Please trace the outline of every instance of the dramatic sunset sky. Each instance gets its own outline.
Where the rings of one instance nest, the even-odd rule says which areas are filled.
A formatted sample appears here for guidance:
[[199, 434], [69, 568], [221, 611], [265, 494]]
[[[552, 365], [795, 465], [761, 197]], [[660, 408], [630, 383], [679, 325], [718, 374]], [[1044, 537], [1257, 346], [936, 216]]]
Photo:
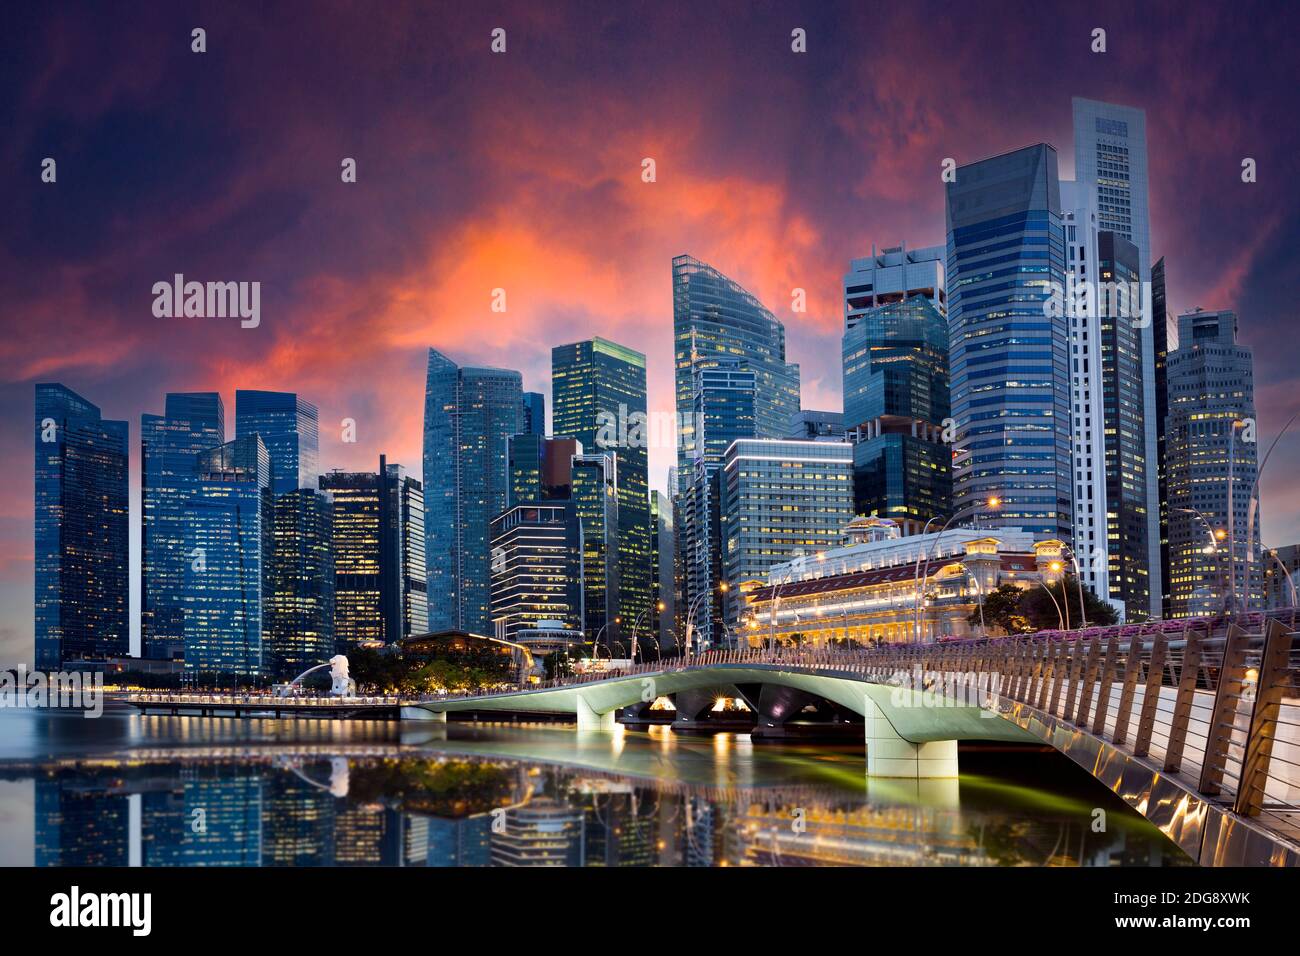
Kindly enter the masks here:
[[[372, 0], [354, 3], [20, 3], [7, 10], [0, 69], [3, 182], [3, 337], [0, 341], [0, 444], [7, 479], [0, 488], [0, 667], [32, 656], [33, 383], [59, 380], [131, 425], [133, 567], [138, 559], [139, 415], [162, 410], [166, 390], [220, 390], [232, 436], [235, 388], [295, 390], [320, 406], [321, 467], [374, 468], [380, 452], [420, 473], [424, 358], [430, 344], [462, 362], [519, 368], [526, 388], [549, 393], [550, 346], [600, 334], [648, 353], [651, 409], [672, 410], [670, 257], [688, 251], [745, 284], [787, 323], [790, 359], [802, 363], [804, 407], [840, 408], [840, 280], [850, 259], [878, 246], [943, 242], [942, 159], [962, 163], [1042, 140], [1058, 147], [1064, 179], [1072, 176], [1071, 95], [1144, 107], [1148, 117], [1153, 255], [1167, 257], [1170, 310], [1234, 307], [1256, 356], [1257, 408], [1266, 442], [1300, 406], [1297, 370], [1300, 206], [1295, 9], [1238, 3], [893, 3], [406, 3]], [[262, 326], [245, 331], [235, 319], [155, 319], [151, 286], [178, 273], [191, 279], [261, 281]], [[1300, 541], [1300, 428], [1282, 443], [1264, 479], [1264, 542], [1273, 546]], [[672, 449], [652, 450], [652, 486], [663, 488]], [[790, 314], [791, 288], [807, 289], [808, 313]], [[1258, 183], [1241, 183], [1241, 158], [1257, 159]], [[340, 182], [342, 158], [357, 159], [359, 182]], [[507, 29], [507, 53], [489, 52], [492, 28]], [[357, 420], [357, 444], [340, 443], [341, 419]], [[40, 182], [42, 158], [57, 159], [57, 184]], [[191, 53], [191, 28], [207, 29], [207, 53]], [[507, 290], [507, 314], [490, 312], [491, 289]], [[807, 30], [807, 54], [790, 52], [793, 28]], [[1093, 28], [1107, 29], [1107, 53], [1090, 52]], [[641, 182], [642, 158], [656, 159], [658, 182]]]

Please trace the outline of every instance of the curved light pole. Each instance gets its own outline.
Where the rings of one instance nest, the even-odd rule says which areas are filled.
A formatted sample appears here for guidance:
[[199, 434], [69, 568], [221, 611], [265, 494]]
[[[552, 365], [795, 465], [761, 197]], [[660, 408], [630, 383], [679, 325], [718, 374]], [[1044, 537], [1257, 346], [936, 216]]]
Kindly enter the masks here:
[[[975, 513], [983, 508], [997, 509], [1002, 502], [998, 496], [991, 496], [984, 502], [978, 503], [956, 511], [946, 521], [928, 548], [923, 548], [918, 557], [914, 574], [915, 603], [914, 618], [914, 642], [920, 644], [922, 591], [928, 578], [928, 569], [932, 556], [944, 534], [955, 520]], [[925, 564], [925, 576], [921, 577], [921, 566], [923, 556]], [[923, 528], [923, 536], [931, 521], [936, 519], [931, 518]]]
[[1250, 575], [1253, 564], [1254, 530], [1255, 516], [1258, 506], [1258, 489], [1263, 472], [1273, 451], [1281, 439], [1300, 415], [1300, 411], [1291, 416], [1270, 445], [1262, 461], [1257, 466], [1255, 479], [1252, 484], [1248, 506], [1248, 528], [1246, 558], [1246, 564], [1247, 568], [1245, 610], [1250, 611]]
[[635, 662], [638, 647], [637, 636], [637, 632], [641, 621], [647, 613], [654, 609], [661, 613], [664, 609], [665, 605], [663, 601], [659, 601], [655, 604], [644, 608], [638, 615], [634, 622], [631, 639], [632, 653], [632, 660]]
[[1040, 579], [1038, 583], [1040, 587], [1048, 593], [1054, 604], [1058, 612], [1058, 626], [1063, 630], [1067, 630], [1063, 616], [1061, 606], [1045, 582]]
[[773, 594], [772, 603], [769, 613], [770, 617], [769, 640], [768, 653], [774, 652], [776, 644], [776, 617], [779, 606], [779, 597], [781, 588], [790, 583], [794, 573], [794, 569], [792, 565], [788, 569], [785, 580], [775, 585]]
[[[1191, 514], [1197, 517], [1204, 525], [1211, 544], [1206, 548], [1201, 550], [1203, 554], [1218, 554], [1218, 544], [1221, 539], [1221, 532], [1217, 533], [1205, 515], [1197, 509], [1191, 508], [1175, 508], [1174, 511]], [[1226, 575], [1221, 575], [1220, 587], [1224, 592], [1223, 597], [1226, 605], [1227, 598], [1226, 589]]]
[[978, 605], [980, 620], [980, 638], [985, 639], [987, 634], [984, 616], [984, 592], [982, 584], [976, 575], [971, 574], [970, 579], [975, 586], [977, 591], [979, 600]]
[[[712, 596], [712, 588], [697, 595], [690, 605], [686, 619], [685, 632], [684, 659], [689, 659], [692, 643], [692, 637], [695, 629], [694, 619], [701, 601]], [[727, 593], [728, 587], [727, 582], [721, 582], [718, 589], [723, 593]]]
[[[1084, 601], [1084, 594], [1082, 586], [1082, 580], [1081, 569], [1074, 549], [1069, 545], [1063, 545], [1069, 556], [1076, 575], [1076, 581], [1080, 605], [1080, 629], [1087, 629], [1086, 605]], [[1068, 604], [1068, 596], [1066, 599]]]
[[1230, 426], [1228, 489], [1228, 514], [1227, 518], [1229, 546], [1228, 550], [1229, 578], [1229, 606], [1231, 614], [1236, 615], [1236, 592], [1237, 574], [1235, 564], [1236, 545], [1235, 536], [1235, 510], [1234, 499], [1235, 477], [1235, 438], [1237, 430], [1245, 427], [1245, 422], [1239, 419], [1234, 419]]

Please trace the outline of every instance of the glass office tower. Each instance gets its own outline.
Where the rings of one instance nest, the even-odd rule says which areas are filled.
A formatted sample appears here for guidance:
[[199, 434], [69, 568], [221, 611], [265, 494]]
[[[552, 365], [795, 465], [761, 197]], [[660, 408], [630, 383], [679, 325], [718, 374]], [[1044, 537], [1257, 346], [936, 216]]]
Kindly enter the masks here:
[[1253, 546], [1249, 547], [1252, 490], [1257, 476], [1257, 443], [1242, 439], [1246, 420], [1255, 418], [1252, 349], [1237, 343], [1238, 319], [1233, 311], [1197, 311], [1179, 316], [1178, 348], [1168, 355], [1169, 416], [1166, 427], [1170, 570], [1170, 617], [1182, 617], [1213, 614], [1249, 603], [1257, 610], [1263, 603], [1263, 578], [1259, 550], [1261, 514], [1255, 508]]
[[168, 393], [163, 415], [143, 414], [141, 424], [141, 656], [153, 659], [177, 659], [184, 654], [184, 619], [183, 588], [187, 558], [184, 549], [186, 502], [196, 480], [198, 455], [225, 442], [224, 406], [218, 392], [200, 393]]
[[332, 544], [334, 564], [335, 645], [341, 654], [358, 647], [379, 647], [428, 630], [426, 548], [422, 483], [406, 475], [400, 465], [388, 464], [382, 455], [378, 472], [349, 473], [334, 471], [320, 477], [320, 487], [332, 500]]
[[493, 577], [493, 620], [502, 624], [502, 632], [493, 632], [511, 641], [519, 641], [519, 631], [538, 626], [540, 621], [559, 621], [565, 629], [582, 628], [581, 555], [577, 532], [578, 524], [572, 517], [573, 503], [565, 501], [516, 505], [508, 509], [492, 521]]
[[[1014, 526], [1070, 542], [1072, 526], [1069, 330], [1063, 310], [1051, 307], [1052, 291], [1064, 288], [1064, 247], [1056, 151], [1049, 145], [1039, 144], [957, 168], [955, 181], [947, 184], [947, 240], [952, 413], [957, 429], [957, 451], [953, 463], [953, 507], [985, 525]], [[999, 511], [985, 506], [992, 496], [1002, 500]]]
[[508, 439], [522, 432], [523, 407], [522, 376], [516, 371], [488, 368], [460, 367], [435, 349], [430, 349], [427, 369], [423, 456], [426, 539], [428, 624], [432, 631], [456, 629], [491, 635], [489, 522], [505, 509], [509, 492]]
[[57, 670], [62, 663], [129, 654], [128, 495], [128, 423], [102, 419], [99, 408], [61, 384], [44, 383], [35, 385], [34, 455], [35, 459], [34, 567], [35, 575], [34, 628], [36, 667]]
[[675, 394], [679, 425], [677, 468], [679, 491], [685, 491], [693, 473], [695, 427], [692, 417], [698, 367], [712, 359], [743, 360], [756, 376], [755, 417], [755, 437], [776, 438], [785, 437], [793, 415], [800, 410], [799, 365], [786, 362], [785, 327], [756, 297], [716, 269], [685, 254], [672, 259], [674, 326]]
[[620, 592], [620, 506], [618, 461], [615, 456], [603, 453], [576, 455], [572, 460], [572, 492], [573, 516], [578, 526], [578, 541], [581, 553], [582, 595], [582, 627], [589, 642], [598, 639], [607, 648], [613, 649], [623, 639], [619, 636], [621, 623], [630, 629], [633, 622], [622, 622], [618, 600]]
[[1147, 484], [1155, 478], [1149, 474], [1144, 419], [1144, 380], [1142, 327], [1134, 318], [1141, 314], [1139, 256], [1137, 246], [1112, 231], [1098, 233], [1099, 321], [1104, 442], [1105, 520], [1107, 548], [1109, 598], [1125, 607], [1125, 621], [1146, 620], [1151, 610], [1151, 583]]
[[905, 533], [919, 532], [928, 518], [951, 513], [951, 450], [943, 440], [944, 425], [950, 414], [946, 288], [942, 246], [911, 251], [902, 246], [853, 261], [845, 280], [845, 330], [842, 340], [844, 416], [855, 451], [855, 507], [858, 514], [893, 518]]
[[236, 390], [236, 438], [259, 434], [270, 456], [273, 473], [272, 491], [278, 494], [298, 488], [316, 488], [319, 474], [318, 427], [318, 413], [315, 405], [299, 398], [295, 393], [248, 390]]
[[266, 662], [268, 674], [283, 680], [290, 680], [309, 667], [327, 660], [335, 653], [334, 622], [334, 597], [335, 577], [332, 546], [332, 502], [327, 494], [311, 489], [296, 489], [275, 496], [272, 557], [269, 588]]
[[725, 580], [718, 476], [728, 449], [737, 439], [754, 438], [757, 428], [757, 376], [744, 360], [703, 359], [695, 371], [695, 384], [691, 416], [693, 427], [690, 482], [680, 496], [677, 547], [681, 549], [683, 601], [686, 613], [696, 608], [692, 623], [697, 642], [703, 645], [714, 641], [714, 622], [723, 618], [723, 598], [718, 586]]
[[546, 434], [545, 401], [544, 394], [537, 392], [524, 392], [522, 403], [522, 431], [526, 434], [535, 434], [542, 435]]
[[647, 391], [645, 355], [600, 337], [552, 348], [552, 424], [554, 435], [574, 437], [588, 454], [604, 454], [614, 458], [617, 477], [617, 539], [618, 545], [617, 584], [609, 583], [612, 606], [617, 609], [609, 626], [611, 639], [631, 626], [653, 606], [652, 532], [649, 509]]
[[252, 434], [199, 453], [193, 492], [186, 498], [184, 597], [185, 643], [184, 657], [186, 671], [223, 675], [260, 676], [264, 671], [264, 634], [273, 542], [273, 506], [270, 457], [258, 434]]
[[[1150, 276], [1153, 267], [1150, 235], [1148, 162], [1144, 110], [1075, 96], [1072, 100], [1075, 178], [1095, 215], [1097, 229], [1127, 240], [1136, 248], [1136, 280], [1141, 286]], [[1135, 481], [1145, 502], [1141, 514], [1148, 527], [1143, 537], [1147, 557], [1138, 565], [1130, 558], [1123, 558], [1119, 564], [1145, 579], [1135, 586], [1130, 581], [1110, 582], [1110, 599], [1124, 603], [1132, 620], [1161, 613], [1160, 532], [1158, 470], [1160, 419], [1156, 365], [1165, 316], [1155, 313], [1153, 297], [1140, 295], [1125, 319], [1135, 327], [1140, 396], [1133, 424], [1141, 436], [1141, 450], [1136, 458], [1144, 464], [1145, 473]], [[1147, 606], [1138, 609], [1138, 598], [1145, 597]], [[1116, 563], [1114, 549], [1109, 549], [1111, 565]], [[1116, 427], [1107, 420], [1107, 432]]]

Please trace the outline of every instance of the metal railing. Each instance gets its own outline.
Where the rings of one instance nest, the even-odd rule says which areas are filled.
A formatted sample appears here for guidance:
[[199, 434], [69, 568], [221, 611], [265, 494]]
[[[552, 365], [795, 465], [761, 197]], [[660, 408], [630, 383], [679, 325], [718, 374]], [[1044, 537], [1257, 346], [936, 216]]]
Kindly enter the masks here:
[[1001, 710], [1025, 708], [1091, 735], [1148, 762], [1197, 793], [1294, 840], [1300, 840], [1300, 646], [1296, 608], [1233, 617], [1200, 618], [982, 639], [882, 645], [870, 648], [789, 646], [707, 651], [699, 655], [569, 676], [521, 688], [543, 690], [635, 676], [723, 665], [780, 665], [803, 670], [824, 671], [915, 690], [940, 691], [947, 697]]

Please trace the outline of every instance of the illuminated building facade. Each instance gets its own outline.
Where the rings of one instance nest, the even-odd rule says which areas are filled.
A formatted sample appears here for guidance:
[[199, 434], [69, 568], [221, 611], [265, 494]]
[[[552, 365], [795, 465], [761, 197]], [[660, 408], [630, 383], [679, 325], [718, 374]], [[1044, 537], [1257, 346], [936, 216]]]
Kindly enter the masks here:
[[854, 642], [860, 644], [913, 641], [916, 635], [917, 561], [922, 558], [921, 638], [978, 636], [979, 626], [970, 624], [969, 617], [980, 608], [980, 595], [1008, 583], [1028, 588], [1041, 582], [1055, 583], [1061, 576], [1063, 545], [1058, 539], [1036, 540], [1033, 532], [1004, 526], [996, 529], [952, 528], [945, 532], [901, 537], [892, 520], [860, 517], [847, 524], [844, 544], [772, 566], [762, 583], [742, 585], [744, 605], [738, 630], [752, 647], [773, 639], [772, 616], [775, 610], [775, 641], [813, 646]]
[[163, 415], [141, 415], [141, 633], [142, 657], [169, 661], [182, 657], [184, 649], [184, 615], [183, 588], [187, 558], [184, 548], [186, 501], [196, 478], [197, 455], [225, 442], [224, 406], [219, 393], [168, 393]]
[[320, 487], [332, 500], [332, 535], [335, 575], [335, 645], [342, 654], [355, 647], [384, 645], [428, 630], [427, 597], [422, 584], [426, 579], [422, 521], [424, 517], [422, 483], [406, 475], [400, 465], [389, 465], [381, 455], [379, 472], [356, 473], [332, 472], [320, 477]]
[[463, 629], [481, 633], [491, 632], [489, 521], [506, 508], [509, 485], [507, 439], [524, 431], [522, 377], [518, 371], [490, 368], [460, 367], [435, 349], [428, 350], [423, 446], [423, 486], [425, 502], [428, 625], [432, 630]]
[[236, 395], [236, 439], [259, 434], [270, 456], [273, 475], [272, 490], [277, 494], [300, 488], [316, 488], [319, 474], [318, 412], [316, 406], [293, 393], [251, 390], [237, 390]]
[[647, 417], [646, 361], [643, 353], [598, 337], [552, 348], [552, 428], [554, 435], [575, 438], [588, 454], [601, 453], [613, 459], [617, 482], [617, 563], [616, 588], [610, 584], [615, 617], [622, 619], [609, 624], [614, 636], [620, 625], [630, 627], [635, 618], [652, 606], [652, 531], [649, 506], [648, 463], [649, 423]]
[[929, 517], [951, 514], [951, 448], [943, 440], [945, 425], [950, 413], [947, 308], [943, 246], [914, 250], [902, 246], [853, 261], [845, 280], [845, 330], [842, 340], [844, 416], [854, 448], [855, 512], [894, 519], [904, 531], [920, 530]]
[[269, 675], [282, 679], [291, 679], [309, 667], [327, 660], [335, 653], [334, 622], [334, 599], [335, 577], [332, 546], [333, 505], [326, 493], [310, 489], [296, 489], [275, 496], [272, 553], [267, 618], [266, 666]]
[[1261, 517], [1257, 506], [1254, 513], [1254, 555], [1248, 555], [1250, 504], [1257, 473], [1257, 443], [1250, 431], [1255, 428], [1252, 350], [1237, 343], [1237, 315], [1230, 311], [1197, 311], [1179, 316], [1178, 348], [1168, 355], [1169, 414], [1166, 426], [1170, 569], [1170, 617], [1180, 617], [1219, 613], [1232, 603], [1234, 593], [1238, 610], [1249, 600], [1255, 608], [1261, 607], [1263, 583], [1259, 547]]
[[600, 636], [602, 643], [611, 648], [620, 640], [620, 561], [619, 482], [618, 461], [614, 456], [605, 454], [576, 455], [572, 460], [572, 496], [573, 516], [577, 523], [582, 587], [582, 628], [591, 642]]
[[722, 596], [728, 633], [723, 639], [733, 646], [745, 601], [738, 584], [765, 577], [771, 569], [800, 554], [828, 550], [840, 541], [845, 527], [853, 517], [853, 448], [849, 444], [814, 441], [739, 439], [728, 448], [718, 479], [722, 570], [730, 589]]
[[[1069, 542], [1072, 534], [1072, 516], [1069, 331], [1064, 310], [1049, 308], [1054, 290], [1065, 286], [1065, 259], [1056, 150], [1040, 144], [959, 167], [947, 188], [947, 271], [949, 302], [951, 400], [957, 444], [953, 461], [953, 508], [992, 525], [1020, 527]], [[983, 509], [981, 503], [995, 497], [1002, 501], [1001, 509]]]
[[582, 444], [573, 438], [552, 438], [537, 434], [529, 433], [513, 436], [508, 440], [509, 506], [541, 501], [566, 500], [571, 496], [572, 459], [583, 452]]
[[679, 421], [677, 472], [682, 492], [693, 478], [696, 453], [695, 425], [693, 416], [698, 370], [718, 360], [743, 362], [755, 374], [755, 438], [780, 438], [786, 435], [792, 418], [800, 409], [800, 366], [786, 362], [785, 327], [755, 296], [716, 269], [686, 254], [672, 259], [674, 327], [675, 402]]
[[519, 641], [519, 631], [536, 628], [541, 621], [558, 621], [566, 628], [580, 628], [582, 620], [582, 558], [572, 504], [568, 502], [519, 504], [506, 510], [492, 521], [492, 613], [497, 635], [512, 641]]
[[35, 392], [34, 448], [35, 454], [35, 594], [34, 613], [35, 665], [56, 671], [63, 662], [124, 656], [129, 652], [128, 591], [128, 423], [102, 419], [99, 408], [61, 384], [36, 384]]
[[197, 458], [195, 485], [186, 500], [184, 604], [186, 671], [210, 674], [260, 676], [263, 672], [273, 538], [273, 503], [270, 456], [259, 435], [255, 433], [202, 452]]

